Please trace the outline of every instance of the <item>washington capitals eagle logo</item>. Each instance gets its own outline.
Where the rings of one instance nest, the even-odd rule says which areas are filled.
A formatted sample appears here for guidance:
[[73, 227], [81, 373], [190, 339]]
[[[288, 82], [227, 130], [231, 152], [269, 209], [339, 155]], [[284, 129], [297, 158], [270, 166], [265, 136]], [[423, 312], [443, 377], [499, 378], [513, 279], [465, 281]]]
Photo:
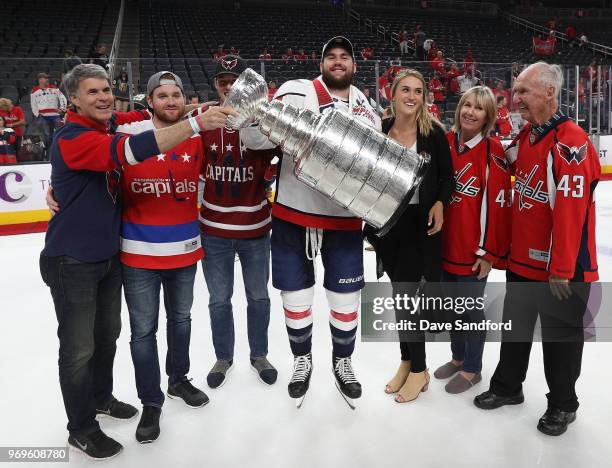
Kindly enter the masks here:
[[587, 145], [586, 141], [580, 148], [574, 146], [570, 147], [560, 142], [557, 143], [557, 148], [561, 157], [570, 165], [575, 161], [577, 166], [581, 164], [586, 158], [587, 154]]
[[500, 168], [505, 171], [507, 171], [509, 166], [507, 161], [504, 157], [496, 156], [495, 154], [491, 154], [491, 157], [494, 163]]
[[226, 70], [232, 70], [237, 64], [237, 59], [229, 60], [221, 59], [221, 63], [223, 68]]

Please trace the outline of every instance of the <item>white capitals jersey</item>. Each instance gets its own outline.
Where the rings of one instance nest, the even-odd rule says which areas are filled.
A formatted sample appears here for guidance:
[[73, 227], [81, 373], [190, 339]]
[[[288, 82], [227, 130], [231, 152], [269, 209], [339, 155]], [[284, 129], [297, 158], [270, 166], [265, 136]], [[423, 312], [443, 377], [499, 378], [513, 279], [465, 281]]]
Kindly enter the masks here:
[[[277, 190], [272, 215], [276, 217], [302, 226], [326, 229], [345, 230], [357, 230], [362, 228], [361, 220], [332, 200], [298, 180], [294, 174], [294, 162], [292, 157], [287, 156], [282, 159], [277, 182]], [[379, 130], [381, 129], [381, 120], [364, 95], [355, 87], [351, 85], [348, 103], [332, 96], [320, 77], [312, 81], [303, 79], [286, 82], [278, 90], [274, 98], [300, 108], [306, 108], [317, 114], [325, 112], [333, 108], [342, 109], [354, 117]]]

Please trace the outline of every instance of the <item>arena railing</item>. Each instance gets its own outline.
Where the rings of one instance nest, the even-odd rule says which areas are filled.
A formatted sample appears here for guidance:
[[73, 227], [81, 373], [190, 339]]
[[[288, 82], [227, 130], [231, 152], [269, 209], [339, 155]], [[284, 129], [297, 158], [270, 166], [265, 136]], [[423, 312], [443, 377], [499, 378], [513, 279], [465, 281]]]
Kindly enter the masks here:
[[[549, 36], [550, 29], [510, 13], [504, 12], [503, 17], [507, 19], [510, 23], [515, 24], [529, 30]], [[612, 47], [590, 41], [589, 41], [583, 46], [606, 57], [612, 57]], [[558, 31], [554, 31], [554, 37], [563, 42], [568, 42], [568, 39], [565, 33]]]
[[123, 21], [125, 9], [125, 0], [121, 0], [115, 32], [111, 50], [109, 54], [109, 65], [108, 70], [112, 77], [115, 70], [116, 58], [118, 54], [121, 41], [121, 35], [123, 27]]

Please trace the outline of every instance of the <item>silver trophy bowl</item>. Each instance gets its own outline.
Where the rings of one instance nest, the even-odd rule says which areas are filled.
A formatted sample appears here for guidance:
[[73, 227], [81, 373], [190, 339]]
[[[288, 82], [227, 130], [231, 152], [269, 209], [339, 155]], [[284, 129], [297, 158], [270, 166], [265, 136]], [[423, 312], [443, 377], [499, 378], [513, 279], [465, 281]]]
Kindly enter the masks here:
[[267, 99], [268, 91], [265, 80], [251, 69], [247, 69], [237, 78], [223, 105], [234, 108], [239, 116], [228, 116], [228, 126], [234, 129], [244, 128], [254, 123], [259, 123], [261, 131], [272, 142], [281, 147], [285, 155], [291, 156], [295, 161], [294, 173], [298, 179], [312, 188], [324, 194], [378, 230], [377, 235], [383, 235], [392, 227], [403, 212], [426, 173], [431, 157], [425, 153], [419, 154], [410, 150], [345, 112], [334, 109], [318, 114], [276, 100], [269, 103]]

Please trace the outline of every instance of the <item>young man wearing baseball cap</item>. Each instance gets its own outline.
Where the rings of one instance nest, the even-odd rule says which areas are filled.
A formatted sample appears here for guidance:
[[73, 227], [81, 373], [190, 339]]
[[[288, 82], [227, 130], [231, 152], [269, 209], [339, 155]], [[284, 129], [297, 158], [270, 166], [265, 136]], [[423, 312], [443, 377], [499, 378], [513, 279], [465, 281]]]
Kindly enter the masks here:
[[[274, 149], [260, 151], [248, 149], [267, 143], [267, 139], [261, 135], [256, 127], [234, 131], [226, 127], [201, 133], [205, 157], [203, 176], [205, 181], [201, 217], [202, 242], [206, 255], [202, 262], [205, 280], [209, 291], [209, 308], [213, 341], [217, 360], [207, 377], [208, 386], [218, 388], [225, 382], [226, 376], [233, 366], [235, 341], [232, 302], [234, 279], [234, 262], [237, 255], [240, 261], [247, 300], [247, 324], [251, 367], [263, 383], [270, 385], [277, 380], [277, 371], [268, 360], [268, 328], [270, 317], [270, 303], [268, 292], [270, 249], [270, 207], [266, 194], [269, 183], [266, 174], [272, 159], [280, 153]], [[233, 84], [246, 67], [244, 60], [238, 56], [228, 55], [219, 58], [214, 77], [214, 85], [222, 105]]]
[[[354, 375], [351, 359], [355, 344], [360, 290], [363, 286], [363, 242], [361, 233], [362, 221], [323, 195], [314, 191], [295, 178], [293, 159], [288, 157], [282, 160], [272, 216], [272, 237], [271, 241], [273, 286], [281, 291], [290, 345], [294, 356], [293, 376], [288, 386], [289, 394], [300, 404], [308, 389], [312, 367], [311, 345], [312, 341], [312, 308], [314, 294], [315, 274], [314, 260], [320, 250], [325, 270], [324, 283], [330, 311], [329, 319], [332, 338], [333, 353], [332, 364], [337, 387], [345, 399], [352, 405], [352, 399], [361, 397], [361, 386]], [[286, 82], [278, 90], [274, 98], [301, 108], [306, 108], [318, 114], [333, 109], [342, 109], [375, 128], [380, 129], [380, 119], [362, 92], [351, 84], [356, 71], [353, 45], [345, 36], [335, 36], [323, 46], [320, 67], [321, 75], [312, 81], [303, 79]]]

